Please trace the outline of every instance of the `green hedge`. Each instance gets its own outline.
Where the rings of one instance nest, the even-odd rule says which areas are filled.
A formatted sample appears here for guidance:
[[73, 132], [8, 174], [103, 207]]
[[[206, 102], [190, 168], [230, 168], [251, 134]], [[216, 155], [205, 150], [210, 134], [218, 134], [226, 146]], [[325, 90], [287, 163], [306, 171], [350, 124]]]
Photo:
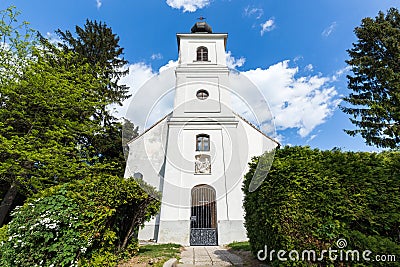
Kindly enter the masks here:
[[136, 238], [138, 227], [155, 215], [159, 210], [160, 203], [154, 196], [159, 194], [155, 189], [139, 181], [104, 175], [88, 177], [75, 182], [67, 183], [47, 189], [34, 196], [14, 212], [12, 222], [0, 229], [0, 266], [95, 266], [115, 266], [121, 258], [137, 253], [139, 247]]
[[[247, 190], [260, 158], [255, 158], [250, 164], [250, 170], [246, 176], [243, 188], [245, 195], [244, 205], [245, 211], [245, 223], [252, 251], [255, 255], [266, 246], [270, 250], [300, 251], [313, 249], [319, 252], [330, 247], [336, 249], [336, 241], [341, 238], [347, 240], [347, 245], [343, 250], [357, 249], [362, 252], [367, 249], [375, 253], [368, 256], [379, 254], [395, 254], [398, 262], [391, 265], [396, 267], [400, 262], [400, 152], [369, 153], [365, 152], [342, 152], [338, 150], [327, 151], [313, 150], [307, 147], [285, 147], [276, 151], [275, 158], [268, 176], [257, 190], [251, 193]], [[346, 262], [332, 261], [326, 256], [322, 262], [290, 261], [279, 261], [275, 254], [272, 266], [346, 266], [351, 263], [351, 266], [357, 266], [356, 262]], [[374, 262], [373, 266], [389, 266], [391, 264]], [[359, 262], [360, 266], [372, 266], [367, 262]]]

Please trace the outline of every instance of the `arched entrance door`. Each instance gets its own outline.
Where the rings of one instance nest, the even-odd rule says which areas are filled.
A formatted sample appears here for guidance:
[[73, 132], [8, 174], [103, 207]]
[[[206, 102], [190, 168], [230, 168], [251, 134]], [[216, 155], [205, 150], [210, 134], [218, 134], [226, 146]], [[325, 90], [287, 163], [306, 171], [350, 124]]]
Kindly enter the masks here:
[[217, 228], [216, 197], [215, 189], [208, 185], [198, 185], [191, 189], [191, 220], [190, 245], [194, 246], [197, 245], [211, 245], [209, 246], [217, 245]]

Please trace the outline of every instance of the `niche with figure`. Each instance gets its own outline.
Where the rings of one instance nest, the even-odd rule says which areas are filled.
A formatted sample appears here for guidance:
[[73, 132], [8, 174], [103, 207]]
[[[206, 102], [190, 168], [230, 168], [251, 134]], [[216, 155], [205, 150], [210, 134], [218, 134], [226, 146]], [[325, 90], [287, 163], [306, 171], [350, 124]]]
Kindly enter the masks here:
[[195, 173], [198, 174], [211, 174], [211, 164], [210, 155], [200, 154], [195, 156]]

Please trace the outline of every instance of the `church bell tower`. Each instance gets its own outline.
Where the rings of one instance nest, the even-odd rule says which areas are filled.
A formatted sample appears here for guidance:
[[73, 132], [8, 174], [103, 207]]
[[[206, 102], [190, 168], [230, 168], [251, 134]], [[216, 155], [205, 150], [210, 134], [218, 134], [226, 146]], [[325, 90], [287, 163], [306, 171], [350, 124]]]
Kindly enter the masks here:
[[[163, 203], [173, 203], [181, 208], [174, 208], [166, 204], [161, 207], [159, 240], [164, 243], [172, 237], [163, 238], [163, 228], [176, 231], [176, 227], [169, 227], [169, 221], [177, 219], [183, 223], [179, 228], [184, 229], [186, 242], [192, 245], [216, 245], [223, 241], [224, 235], [218, 235], [219, 228], [223, 227], [223, 223], [230, 220], [230, 213], [227, 203], [227, 188], [232, 188], [231, 183], [236, 179], [229, 179], [232, 173], [240, 172], [239, 165], [227, 168], [234, 150], [231, 145], [239, 141], [235, 132], [238, 122], [230, 107], [229, 70], [226, 64], [226, 42], [228, 37], [226, 33], [213, 33], [211, 28], [205, 21], [195, 23], [190, 33], [181, 33], [177, 34], [179, 57], [176, 72], [176, 82], [174, 106], [172, 115], [168, 121], [169, 132], [168, 139], [167, 162], [165, 172], [163, 194]], [[165, 192], [172, 192], [181, 193], [178, 200], [176, 194], [169, 194]], [[245, 238], [244, 234], [239, 239]], [[237, 204], [241, 206], [240, 200]]]
[[248, 170], [248, 164], [253, 156], [258, 156], [277, 146], [276, 142], [264, 134], [249, 122], [232, 111], [231, 97], [234, 93], [230, 88], [231, 74], [226, 62], [226, 44], [228, 35], [224, 33], [214, 33], [209, 25], [202, 20], [193, 25], [190, 33], [177, 33], [177, 39], [179, 56], [175, 74], [174, 106], [172, 112], [150, 127], [135, 139], [129, 142], [129, 153], [125, 177], [131, 177], [138, 173], [142, 176], [144, 181], [153, 186], [162, 194], [160, 213], [139, 231], [139, 239], [146, 240], [152, 239], [160, 243], [177, 243], [183, 245], [220, 245], [247, 240], [244, 224], [243, 195], [242, 189], [243, 179]]

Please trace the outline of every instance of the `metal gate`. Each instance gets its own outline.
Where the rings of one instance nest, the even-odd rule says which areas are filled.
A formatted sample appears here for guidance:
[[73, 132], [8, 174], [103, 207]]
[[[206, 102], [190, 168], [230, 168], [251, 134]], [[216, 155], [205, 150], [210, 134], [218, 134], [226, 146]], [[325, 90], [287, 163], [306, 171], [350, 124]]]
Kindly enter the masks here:
[[192, 201], [191, 204], [191, 220], [190, 241], [190, 245], [194, 246], [197, 245], [210, 246], [217, 245], [217, 227], [216, 204], [215, 200], [216, 196], [215, 189], [208, 185], [198, 185], [193, 188], [191, 192]]

